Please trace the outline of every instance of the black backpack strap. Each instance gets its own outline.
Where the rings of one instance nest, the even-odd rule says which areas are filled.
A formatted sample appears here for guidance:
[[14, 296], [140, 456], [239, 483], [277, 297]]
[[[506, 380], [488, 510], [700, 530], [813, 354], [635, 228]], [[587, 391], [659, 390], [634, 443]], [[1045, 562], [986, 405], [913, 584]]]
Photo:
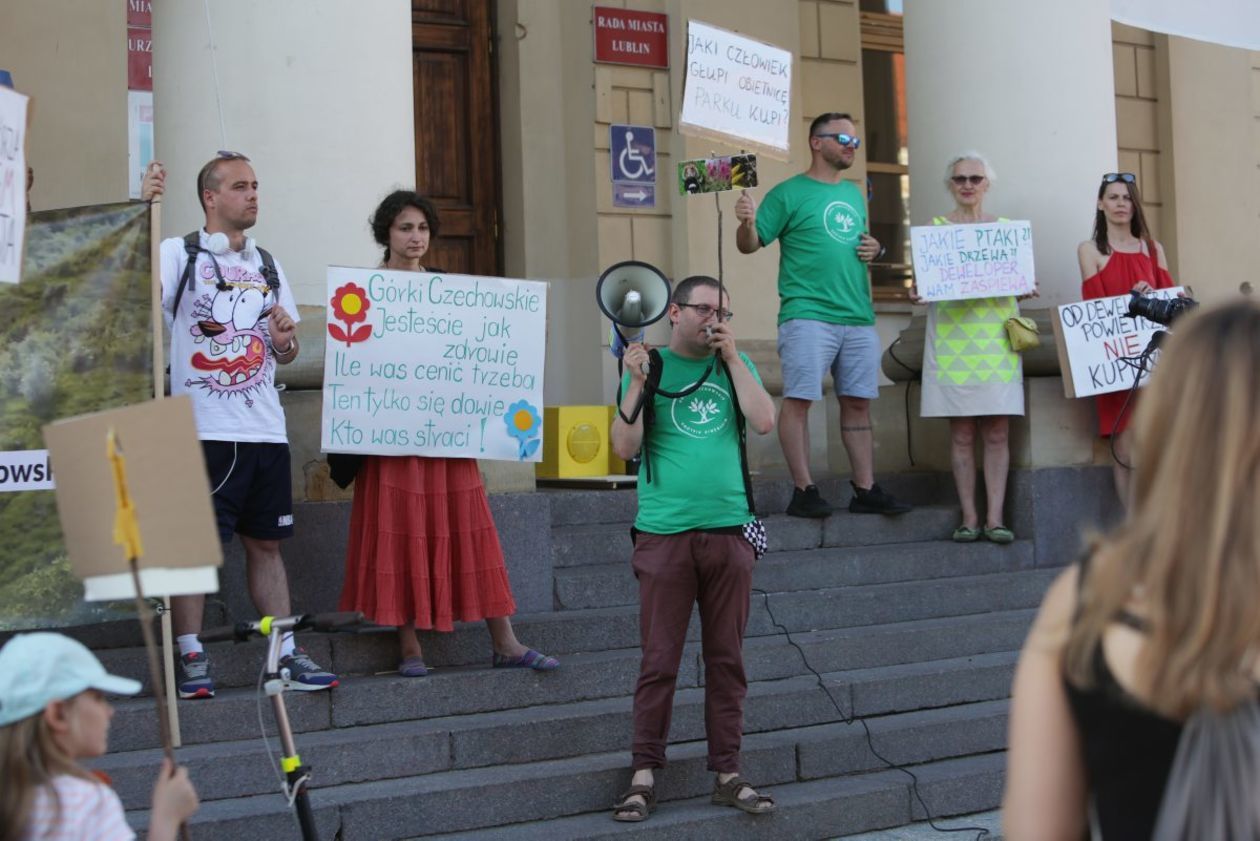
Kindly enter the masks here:
[[640, 450], [641, 458], [641, 469], [646, 482], [651, 482], [651, 468], [648, 443], [648, 433], [655, 421], [654, 398], [659, 391], [663, 370], [663, 358], [658, 350], [654, 348], [648, 350], [649, 360], [649, 369], [643, 392], [644, 397], [642, 406], [643, 422], [643, 433]]
[[194, 231], [185, 235], [183, 239], [187, 260], [179, 284], [176, 289], [172, 311], [172, 316], [177, 316], [179, 305], [186, 288], [191, 289], [194, 283], [193, 273], [198, 254], [203, 250], [200, 245], [200, 231]]
[[278, 292], [280, 284], [278, 271], [273, 257], [267, 250], [256, 246], [257, 250], [262, 258], [263, 264], [260, 271], [269, 289], [278, 302]]
[[746, 420], [741, 408], [730, 370], [724, 360], [720, 360], [723, 369], [726, 374], [731, 391], [731, 397], [735, 412], [738, 436], [741, 467], [749, 513], [756, 517], [756, 508], [748, 462], [747, 451]]

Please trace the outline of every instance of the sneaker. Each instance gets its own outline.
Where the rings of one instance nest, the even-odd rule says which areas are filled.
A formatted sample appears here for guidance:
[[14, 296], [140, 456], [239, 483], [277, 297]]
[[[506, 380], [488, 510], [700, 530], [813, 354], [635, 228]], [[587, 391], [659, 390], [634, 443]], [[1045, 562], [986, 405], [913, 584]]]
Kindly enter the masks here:
[[340, 684], [337, 676], [324, 670], [316, 664], [302, 648], [295, 648], [293, 654], [281, 658], [279, 662], [280, 673], [286, 689], [304, 691], [315, 691], [333, 688]]
[[175, 665], [177, 691], [180, 699], [214, 698], [215, 693], [214, 684], [209, 672], [209, 657], [203, 652], [193, 652], [177, 657]]
[[786, 510], [787, 515], [796, 517], [809, 518], [823, 518], [829, 516], [834, 510], [832, 506], [820, 496], [819, 491], [816, 485], [811, 484], [804, 489], [794, 488], [792, 498]]
[[853, 484], [854, 495], [849, 504], [849, 512], [854, 513], [876, 513], [888, 515], [902, 514], [911, 511], [913, 507], [882, 490], [878, 484], [873, 484], [870, 489], [862, 489]]

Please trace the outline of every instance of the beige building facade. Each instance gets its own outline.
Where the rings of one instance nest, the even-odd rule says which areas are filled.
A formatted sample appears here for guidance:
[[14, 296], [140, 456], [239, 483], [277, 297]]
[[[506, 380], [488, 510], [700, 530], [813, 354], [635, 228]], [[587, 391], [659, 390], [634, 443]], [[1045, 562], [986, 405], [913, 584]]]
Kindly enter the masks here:
[[[867, 162], [865, 146], [849, 176], [862, 185], [869, 176], [900, 179], [905, 219], [916, 225], [949, 208], [941, 177], [948, 157], [966, 148], [984, 151], [1000, 174], [988, 209], [1033, 223], [1042, 308], [1079, 297], [1075, 246], [1089, 235], [1099, 174], [1116, 169], [1136, 172], [1156, 236], [1165, 244], [1173, 275], [1209, 303], [1237, 294], [1260, 266], [1260, 54], [1115, 24], [1096, 0], [1063, 0], [1058, 3], [907, 0], [903, 16], [858, 0], [606, 0], [599, 4], [662, 13], [669, 19], [669, 70], [595, 63], [589, 0], [487, 0], [490, 42], [485, 61], [493, 78], [492, 119], [471, 122], [466, 133], [493, 134], [496, 254], [499, 274], [551, 281], [545, 398], [549, 404], [608, 403], [615, 389], [616, 366], [606, 350], [608, 325], [595, 308], [594, 285], [602, 270], [624, 259], [646, 260], [672, 278], [721, 270], [732, 294], [736, 333], [776, 386], [777, 247], [744, 257], [734, 249], [734, 193], [680, 198], [675, 183], [675, 162], [740, 150], [680, 133], [687, 20], [700, 20], [793, 52], [791, 155], [783, 162], [761, 155], [757, 195], [808, 165], [808, 121], [824, 111], [849, 111], [863, 132], [897, 122], [906, 136], [898, 161]], [[220, 148], [243, 150], [256, 161], [264, 198], [258, 235], [283, 261], [307, 317], [308, 347], [318, 347], [325, 265], [365, 265], [378, 258], [364, 221], [380, 196], [396, 185], [415, 185], [426, 151], [416, 140], [426, 92], [418, 89], [417, 26], [436, 15], [457, 18], [478, 1], [214, 0], [210, 28], [202, 4], [153, 3], [156, 152], [170, 169], [171, 191], [163, 207], [163, 229], [182, 233], [200, 222], [191, 183], [198, 165]], [[6, 3], [0, 13], [0, 64], [35, 101], [30, 137], [36, 209], [117, 200], [127, 197], [125, 3]], [[1066, 400], [1056, 376], [1028, 377], [1028, 417], [1015, 428], [1014, 462], [1025, 467], [1100, 461], [1087, 402]], [[919, 420], [916, 389], [905, 409], [906, 383], [888, 380], [877, 404], [878, 471], [909, 469], [908, 434], [916, 467], [948, 468], [945, 424]], [[655, 126], [658, 159], [655, 208], [641, 211], [613, 207], [608, 127], [620, 123]], [[310, 475], [318, 450], [318, 360], [287, 397], [298, 470], [310, 497], [329, 492]], [[816, 465], [847, 472], [833, 400], [811, 420]], [[913, 308], [882, 290], [877, 305], [881, 335], [889, 345], [912, 320]], [[485, 465], [495, 489], [531, 487], [527, 467]], [[767, 472], [783, 469], [772, 435], [755, 446], [753, 464]], [[894, 53], [894, 84], [872, 84], [871, 69]], [[649, 338], [664, 342], [663, 325], [656, 325]]]

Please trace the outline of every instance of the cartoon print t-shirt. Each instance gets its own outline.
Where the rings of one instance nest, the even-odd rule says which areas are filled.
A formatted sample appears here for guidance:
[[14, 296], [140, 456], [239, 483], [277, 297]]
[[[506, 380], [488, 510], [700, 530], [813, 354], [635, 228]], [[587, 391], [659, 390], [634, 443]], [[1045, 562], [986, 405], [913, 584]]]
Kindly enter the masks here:
[[[277, 296], [268, 287], [261, 271], [262, 257], [249, 239], [244, 250], [215, 255], [225, 284], [220, 289], [210, 254], [199, 253], [193, 272], [193, 289], [185, 289], [176, 315], [171, 308], [188, 258], [182, 238], [169, 238], [161, 242], [162, 309], [171, 332], [170, 363], [172, 395], [191, 395], [199, 439], [250, 442], [287, 443], [285, 419], [274, 384], [276, 364], [267, 322]], [[284, 271], [277, 260], [279, 304], [298, 322], [298, 311]], [[208, 246], [205, 230], [200, 231], [202, 248]]]

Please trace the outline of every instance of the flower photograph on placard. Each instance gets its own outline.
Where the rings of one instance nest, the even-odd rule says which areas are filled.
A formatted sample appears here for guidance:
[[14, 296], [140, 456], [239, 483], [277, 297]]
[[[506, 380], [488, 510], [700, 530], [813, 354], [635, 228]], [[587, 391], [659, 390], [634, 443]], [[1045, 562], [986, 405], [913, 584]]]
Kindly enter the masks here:
[[344, 330], [330, 319], [327, 326], [328, 332], [334, 339], [345, 342], [348, 348], [351, 344], [367, 340], [371, 333], [371, 326], [366, 323], [355, 329], [353, 325], [365, 321], [371, 305], [365, 289], [352, 282], [337, 288], [330, 302], [333, 317], [346, 325]]

